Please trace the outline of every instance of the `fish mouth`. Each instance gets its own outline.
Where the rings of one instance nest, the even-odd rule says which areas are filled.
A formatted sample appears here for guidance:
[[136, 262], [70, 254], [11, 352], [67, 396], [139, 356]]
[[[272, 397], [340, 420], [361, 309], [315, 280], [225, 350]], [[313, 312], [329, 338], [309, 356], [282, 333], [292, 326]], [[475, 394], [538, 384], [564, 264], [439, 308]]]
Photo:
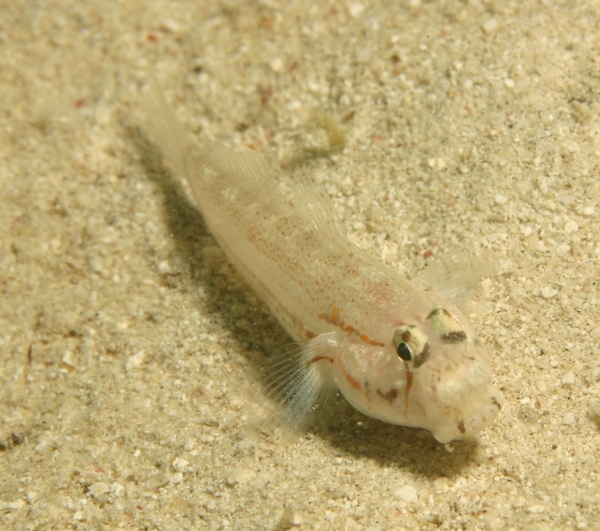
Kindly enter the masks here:
[[455, 415], [451, 415], [443, 425], [429, 428], [435, 438], [442, 443], [447, 443], [453, 440], [462, 439], [474, 436], [479, 432], [490, 425], [497, 417], [505, 401], [501, 392], [489, 386], [482, 400], [472, 400], [477, 406], [470, 411], [457, 411]]

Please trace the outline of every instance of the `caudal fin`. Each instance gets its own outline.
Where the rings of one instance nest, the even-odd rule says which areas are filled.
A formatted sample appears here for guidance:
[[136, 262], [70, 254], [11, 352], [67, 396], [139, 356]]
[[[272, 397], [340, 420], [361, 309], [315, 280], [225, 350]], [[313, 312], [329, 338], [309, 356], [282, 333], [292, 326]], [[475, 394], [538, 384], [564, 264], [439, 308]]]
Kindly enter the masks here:
[[152, 139], [160, 149], [168, 163], [181, 175], [185, 175], [185, 161], [184, 157], [187, 150], [194, 142], [183, 126], [166, 100], [162, 91], [153, 75], [148, 74], [147, 89], [142, 97], [146, 115], [146, 127]]

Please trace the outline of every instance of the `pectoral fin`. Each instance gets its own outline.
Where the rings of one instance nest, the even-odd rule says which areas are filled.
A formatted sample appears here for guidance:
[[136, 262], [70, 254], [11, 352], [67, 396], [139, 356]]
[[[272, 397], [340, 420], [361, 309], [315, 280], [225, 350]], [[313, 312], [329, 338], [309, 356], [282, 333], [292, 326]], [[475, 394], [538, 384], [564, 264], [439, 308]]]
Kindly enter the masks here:
[[323, 408], [328, 397], [335, 388], [335, 382], [333, 376], [333, 367], [334, 357], [337, 346], [337, 331], [323, 334], [304, 342], [294, 344], [271, 357], [259, 367], [259, 375], [251, 386], [249, 399], [252, 403], [254, 412], [254, 422], [260, 430], [271, 427], [280, 427], [286, 430], [296, 431], [305, 427], [311, 416]]

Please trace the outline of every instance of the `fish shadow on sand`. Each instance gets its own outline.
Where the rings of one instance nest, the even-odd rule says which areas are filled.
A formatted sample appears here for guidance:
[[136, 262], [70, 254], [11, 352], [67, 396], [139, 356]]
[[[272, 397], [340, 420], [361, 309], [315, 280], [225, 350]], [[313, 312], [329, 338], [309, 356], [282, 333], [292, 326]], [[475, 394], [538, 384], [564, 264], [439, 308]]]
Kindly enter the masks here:
[[335, 408], [335, 416], [329, 414], [330, 420], [324, 418], [316, 432], [316, 436], [322, 437], [345, 454], [359, 459], [364, 458], [375, 460], [385, 467], [402, 468], [415, 475], [430, 478], [445, 476], [449, 478], [460, 476], [462, 469], [487, 461], [487, 457], [483, 455], [476, 437], [459, 440], [446, 444], [439, 443], [428, 430], [393, 425], [368, 417], [353, 409], [341, 396], [329, 408]]
[[130, 129], [129, 136], [137, 147], [143, 169], [149, 180], [157, 186], [162, 196], [164, 219], [174, 242], [173, 249], [177, 274], [163, 274], [163, 281], [169, 285], [197, 292], [199, 288], [205, 294], [199, 302], [221, 327], [229, 332], [231, 338], [249, 351], [272, 348], [275, 343], [290, 342], [289, 336], [270, 314], [268, 309], [249, 287], [229, 262], [208, 229], [201, 214], [184, 189], [181, 180], [163, 165], [159, 152], [140, 129]]

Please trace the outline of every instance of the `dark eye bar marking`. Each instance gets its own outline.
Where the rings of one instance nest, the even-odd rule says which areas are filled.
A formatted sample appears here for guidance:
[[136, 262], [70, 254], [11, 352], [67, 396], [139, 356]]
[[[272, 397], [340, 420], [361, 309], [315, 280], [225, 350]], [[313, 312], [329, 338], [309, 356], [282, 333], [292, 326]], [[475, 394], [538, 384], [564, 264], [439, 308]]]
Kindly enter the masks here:
[[421, 352], [415, 357], [413, 367], [415, 369], [423, 365], [428, 358], [430, 353], [429, 343], [425, 343], [425, 344]]
[[454, 331], [448, 333], [441, 336], [442, 342], [447, 343], [457, 343], [465, 341], [467, 337], [464, 331]]

